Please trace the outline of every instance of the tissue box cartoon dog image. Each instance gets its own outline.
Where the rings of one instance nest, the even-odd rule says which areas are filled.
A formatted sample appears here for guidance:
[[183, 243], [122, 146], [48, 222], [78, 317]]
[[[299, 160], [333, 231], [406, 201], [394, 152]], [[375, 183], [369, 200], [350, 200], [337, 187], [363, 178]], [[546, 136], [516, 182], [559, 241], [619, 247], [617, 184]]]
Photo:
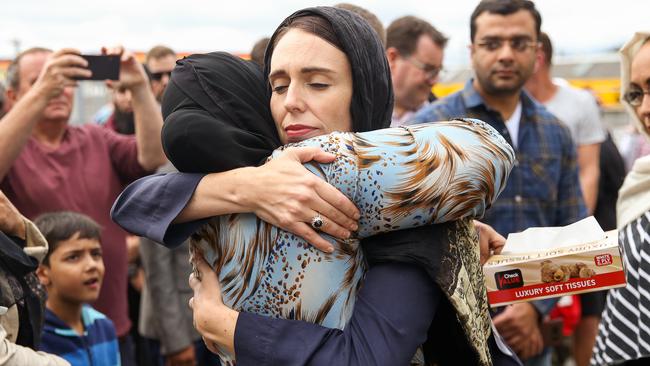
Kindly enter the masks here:
[[545, 283], [560, 282], [565, 282], [572, 278], [589, 278], [595, 275], [595, 271], [582, 262], [578, 262], [574, 264], [566, 265], [562, 265], [554, 264], [552, 260], [545, 260], [541, 262], [541, 281]]

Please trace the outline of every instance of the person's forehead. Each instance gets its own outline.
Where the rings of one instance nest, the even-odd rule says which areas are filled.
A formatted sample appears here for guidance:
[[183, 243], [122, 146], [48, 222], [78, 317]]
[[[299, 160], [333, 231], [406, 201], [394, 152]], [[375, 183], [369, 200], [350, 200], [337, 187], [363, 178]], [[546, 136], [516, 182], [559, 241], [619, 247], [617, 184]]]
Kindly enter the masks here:
[[46, 52], [38, 52], [34, 53], [30, 53], [22, 56], [19, 62], [19, 72], [21, 79], [26, 77], [29, 78], [33, 78], [34, 75], [38, 76], [40, 73], [50, 53]]
[[272, 71], [279, 68], [287, 69], [293, 66], [307, 67], [318, 66], [326, 67], [334, 71], [344, 71], [340, 69], [343, 65], [348, 63], [346, 55], [342, 51], [323, 39], [311, 33], [298, 29], [290, 29], [278, 42], [273, 51], [273, 56], [271, 59], [271, 67]]
[[159, 58], [154, 58], [150, 59], [147, 66], [152, 73], [168, 71], [172, 71], [175, 66], [177, 59], [175, 55], [170, 54]]
[[442, 60], [444, 50], [437, 44], [433, 40], [430, 36], [426, 35], [421, 35], [418, 39], [416, 45], [415, 54], [421, 57], [426, 57], [429, 62], [434, 62], [440, 63]]
[[532, 14], [528, 11], [523, 9], [511, 14], [505, 15], [487, 12], [484, 12], [477, 17], [475, 21], [476, 25], [476, 38], [483, 37], [501, 37], [528, 36], [532, 38], [536, 38], [536, 29], [535, 20]]
[[76, 251], [80, 251], [93, 250], [101, 247], [100, 243], [97, 239], [83, 238], [79, 238], [76, 234], [71, 238], [59, 242], [56, 247], [55, 252], [63, 253], [67, 253]]

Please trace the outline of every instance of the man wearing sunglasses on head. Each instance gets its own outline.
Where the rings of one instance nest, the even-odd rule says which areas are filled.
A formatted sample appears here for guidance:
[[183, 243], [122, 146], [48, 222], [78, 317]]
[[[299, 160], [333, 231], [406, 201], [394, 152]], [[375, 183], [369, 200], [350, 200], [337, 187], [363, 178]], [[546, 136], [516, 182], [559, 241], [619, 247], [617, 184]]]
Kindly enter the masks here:
[[176, 53], [169, 47], [161, 45], [157, 45], [148, 51], [145, 58], [145, 64], [148, 71], [152, 90], [159, 103], [161, 102], [164, 92], [176, 63], [177, 57]]
[[432, 88], [438, 80], [439, 74], [442, 69], [443, 52], [447, 42], [447, 38], [428, 22], [413, 16], [404, 16], [393, 21], [386, 30], [386, 53], [390, 68], [395, 100], [391, 126], [398, 126], [406, 124], [419, 109], [427, 105], [432, 92]]

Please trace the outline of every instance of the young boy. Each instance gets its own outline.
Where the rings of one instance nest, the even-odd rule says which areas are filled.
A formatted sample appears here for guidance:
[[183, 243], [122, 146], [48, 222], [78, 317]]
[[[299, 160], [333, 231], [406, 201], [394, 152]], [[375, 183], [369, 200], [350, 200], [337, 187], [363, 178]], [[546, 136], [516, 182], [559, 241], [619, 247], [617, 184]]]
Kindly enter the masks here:
[[119, 350], [114, 325], [110, 320], [87, 304], [97, 299], [101, 287], [104, 271], [100, 241], [100, 227], [96, 222], [84, 215], [72, 212], [47, 213], [35, 219], [35, 223], [41, 231], [49, 244], [48, 253], [37, 272], [41, 283], [47, 288], [48, 298], [46, 303], [45, 326], [40, 347], [42, 351], [59, 355], [75, 366], [113, 366], [120, 365]]

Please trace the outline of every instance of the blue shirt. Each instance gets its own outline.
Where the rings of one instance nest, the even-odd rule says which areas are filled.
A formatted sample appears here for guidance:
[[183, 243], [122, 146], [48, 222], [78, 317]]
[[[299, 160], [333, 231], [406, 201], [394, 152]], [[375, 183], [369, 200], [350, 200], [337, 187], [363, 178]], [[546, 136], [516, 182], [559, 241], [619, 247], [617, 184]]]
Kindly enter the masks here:
[[463, 89], [420, 110], [414, 118], [413, 123], [445, 120], [461, 117], [478, 118], [488, 123], [503, 135], [506, 140], [512, 145], [513, 138], [517, 138], [518, 143], [515, 151], [517, 160], [504, 190], [486, 213], [482, 221], [494, 227], [496, 231], [505, 236], [509, 233], [520, 232], [530, 227], [549, 226], [565, 226], [586, 217], [586, 211], [580, 187], [575, 148], [568, 128], [564, 125], [542, 105], [532, 99], [525, 91], [521, 92], [522, 113], [518, 137], [511, 136], [500, 113], [488, 107], [473, 86], [470, 79]]
[[[506, 236], [510, 233], [519, 232], [531, 227], [552, 226], [564, 226], [575, 222], [585, 217], [587, 213], [580, 186], [576, 156], [576, 149], [571, 137], [569, 129], [564, 125], [543, 106], [530, 97], [525, 91], [521, 91], [522, 112], [518, 136], [511, 136], [500, 113], [487, 105], [474, 87], [471, 78], [465, 85], [463, 89], [421, 109], [415, 116], [412, 123], [419, 123], [457, 118], [477, 118], [486, 122], [502, 134], [507, 141], [514, 147], [513, 138], [517, 139], [515, 151], [517, 161], [511, 172], [505, 188], [481, 221], [491, 225], [499, 233]], [[547, 314], [558, 299], [551, 299], [532, 302], [541, 314]]]
[[121, 366], [119, 348], [114, 326], [111, 320], [88, 305], [84, 305], [81, 314], [85, 332], [82, 336], [72, 329], [51, 311], [46, 309], [44, 329], [40, 346], [41, 351], [57, 355], [65, 359], [73, 366]]

